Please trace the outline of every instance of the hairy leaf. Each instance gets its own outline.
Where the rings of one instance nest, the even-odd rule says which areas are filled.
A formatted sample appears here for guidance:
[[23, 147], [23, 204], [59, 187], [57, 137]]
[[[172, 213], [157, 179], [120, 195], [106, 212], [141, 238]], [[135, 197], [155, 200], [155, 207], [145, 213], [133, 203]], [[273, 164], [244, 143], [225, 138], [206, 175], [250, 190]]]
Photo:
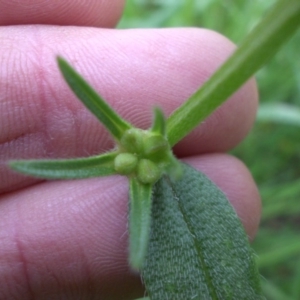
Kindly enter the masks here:
[[227, 299], [238, 299], [253, 300], [261, 299], [261, 294], [258, 271], [256, 267], [253, 253], [249, 245], [247, 237], [239, 219], [234, 210], [223, 193], [204, 175], [183, 163], [183, 177], [174, 183], [168, 177], [164, 177], [155, 184], [153, 194], [152, 223], [149, 247], [143, 268], [142, 273], [148, 295], [151, 300], [165, 300], [170, 299], [174, 300]]

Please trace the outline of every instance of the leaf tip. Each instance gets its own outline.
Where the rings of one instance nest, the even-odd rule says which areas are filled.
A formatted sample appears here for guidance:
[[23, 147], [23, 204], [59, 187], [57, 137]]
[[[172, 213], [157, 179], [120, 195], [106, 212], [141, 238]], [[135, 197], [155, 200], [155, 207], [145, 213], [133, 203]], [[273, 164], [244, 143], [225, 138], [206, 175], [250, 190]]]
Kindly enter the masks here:
[[23, 173], [23, 174], [26, 173], [26, 169], [27, 161], [25, 160], [11, 160], [7, 162], [7, 166], [11, 169], [18, 172]]
[[154, 115], [153, 124], [151, 130], [153, 132], [155, 132], [160, 134], [163, 136], [167, 135], [166, 134], [166, 121], [165, 116], [161, 108], [157, 106], [153, 108]]

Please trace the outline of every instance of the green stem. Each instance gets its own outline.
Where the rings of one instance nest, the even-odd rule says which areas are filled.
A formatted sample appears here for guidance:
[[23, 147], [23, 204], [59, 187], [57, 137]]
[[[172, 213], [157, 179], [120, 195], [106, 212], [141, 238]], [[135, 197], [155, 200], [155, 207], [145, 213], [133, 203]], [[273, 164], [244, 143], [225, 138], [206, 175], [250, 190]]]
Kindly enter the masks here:
[[172, 147], [190, 132], [202, 121], [207, 117], [243, 84], [275, 54], [278, 50], [291, 36], [296, 30], [300, 24], [300, 0], [279, 0], [272, 9], [266, 16], [247, 37], [236, 51], [201, 88], [188, 99], [183, 105], [173, 112], [167, 121], [167, 129], [168, 139]]
[[130, 234], [129, 241], [129, 261], [132, 268], [138, 270], [141, 268], [147, 251], [150, 231], [151, 215], [151, 207], [152, 203], [151, 199], [152, 193], [152, 185], [148, 184], [142, 184], [139, 180], [135, 178], [130, 178], [130, 199], [129, 222], [129, 230]]

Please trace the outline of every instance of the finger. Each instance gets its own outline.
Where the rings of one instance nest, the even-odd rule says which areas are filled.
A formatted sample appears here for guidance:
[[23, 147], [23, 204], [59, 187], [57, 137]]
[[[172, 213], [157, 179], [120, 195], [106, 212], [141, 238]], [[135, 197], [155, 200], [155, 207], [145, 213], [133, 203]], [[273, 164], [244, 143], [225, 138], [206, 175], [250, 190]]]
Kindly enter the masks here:
[[[0, 68], [1, 90], [5, 92], [1, 99], [0, 138], [0, 151], [1, 159], [50, 157], [57, 158], [73, 157], [97, 154], [113, 147], [113, 142], [107, 132], [73, 94], [60, 75], [54, 58], [57, 53], [63, 55], [121, 115], [136, 126], [147, 129], [151, 123], [153, 106], [161, 106], [168, 115], [189, 97], [216, 69], [234, 50], [233, 44], [220, 35], [210, 31], [197, 29], [133, 30], [121, 31], [80, 28], [42, 27], [31, 27], [9, 28], [3, 33], [5, 49], [2, 53]], [[227, 150], [236, 145], [245, 135], [253, 123], [257, 102], [256, 88], [254, 81], [250, 81], [236, 93], [208, 119], [175, 148], [177, 155], [181, 156], [209, 152], [218, 152]], [[3, 167], [0, 176], [1, 192], [21, 187], [34, 181], [13, 174]], [[27, 36], [26, 42], [21, 36]]]
[[75, 25], [80, 26], [112, 27], [117, 23], [121, 15], [125, 1], [123, 0], [109, 0], [99, 1], [95, 0], [77, 1], [68, 0], [62, 1], [58, 0], [54, 1], [44, 1], [24, 0], [20, 1], [0, 0], [0, 25], [37, 24]]
[[127, 234], [126, 230], [127, 216], [127, 186], [125, 178], [109, 177], [108, 178], [69, 182], [65, 181], [44, 183], [3, 198], [0, 203], [2, 220], [0, 222], [1, 245], [0, 250], [0, 274], [1, 294], [2, 299], [70, 299], [74, 298], [87, 299], [93, 299], [96, 294], [99, 299], [134, 299], [141, 290], [139, 277], [129, 270], [127, 262]]
[[[24, 299], [65, 299], [80, 295], [81, 299], [92, 299], [96, 294], [99, 299], [132, 299], [142, 295], [142, 287], [139, 277], [130, 271], [127, 262], [128, 237], [127, 226], [128, 184], [124, 177], [113, 176], [105, 178], [88, 180], [51, 182], [43, 183], [3, 197], [0, 203], [0, 239], [2, 243], [0, 250], [0, 284], [3, 299]], [[202, 170], [220, 186], [228, 197], [241, 219], [250, 238], [253, 238], [259, 222], [260, 207], [259, 196], [254, 183], [246, 168], [237, 160], [226, 155], [213, 154], [200, 157], [193, 157], [186, 160], [191, 163], [197, 168]], [[18, 289], [12, 289], [17, 283]]]

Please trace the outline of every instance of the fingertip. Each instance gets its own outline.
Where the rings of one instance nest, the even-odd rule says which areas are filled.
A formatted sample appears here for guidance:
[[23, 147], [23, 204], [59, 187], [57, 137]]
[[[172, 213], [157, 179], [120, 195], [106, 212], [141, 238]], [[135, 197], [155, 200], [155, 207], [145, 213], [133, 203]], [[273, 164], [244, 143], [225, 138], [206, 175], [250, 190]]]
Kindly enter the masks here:
[[114, 27], [120, 19], [125, 4], [125, 0], [113, 0], [99, 1], [95, 0], [79, 1], [34, 1], [30, 0], [20, 1], [4, 1], [0, 1], [0, 25], [38, 24], [61, 25], [91, 26], [94, 27]]
[[[125, 178], [117, 175], [105, 178], [97, 178], [88, 180], [58, 181], [45, 182], [2, 197], [0, 204], [0, 236], [2, 243], [0, 250], [0, 261], [2, 265], [0, 277], [1, 295], [7, 295], [6, 299], [10, 299], [12, 294], [9, 286], [1, 283], [18, 281], [18, 289], [14, 294], [16, 299], [31, 298], [33, 293], [36, 298], [42, 298], [46, 294], [55, 299], [63, 297], [68, 298], [72, 295], [75, 286], [83, 298], [96, 295], [102, 299], [133, 299], [142, 294], [143, 288], [138, 275], [130, 270], [127, 257], [128, 253], [127, 212], [128, 201], [127, 196], [128, 185]], [[113, 288], [118, 285], [118, 289]]]

